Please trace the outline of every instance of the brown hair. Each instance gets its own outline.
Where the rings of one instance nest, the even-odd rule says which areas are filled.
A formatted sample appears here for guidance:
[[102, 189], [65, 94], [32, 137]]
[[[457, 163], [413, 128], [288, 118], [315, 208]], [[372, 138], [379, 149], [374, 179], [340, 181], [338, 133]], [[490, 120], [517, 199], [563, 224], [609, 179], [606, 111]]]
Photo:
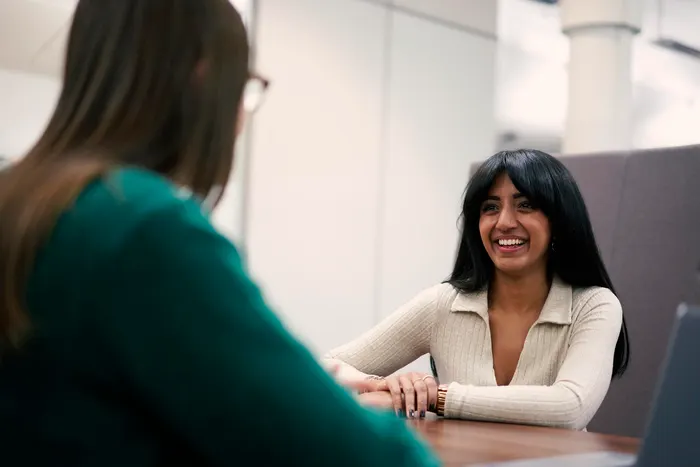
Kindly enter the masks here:
[[158, 172], [205, 198], [215, 186], [225, 187], [231, 170], [239, 105], [248, 76], [249, 47], [242, 19], [228, 0], [79, 0], [69, 35], [63, 78], [63, 88], [53, 115], [38, 142], [17, 165], [3, 172], [0, 184], [0, 354], [19, 345], [31, 326], [25, 303], [26, 283], [33, 268], [37, 250], [46, 242], [60, 215], [70, 206], [86, 185], [119, 166], [138, 166]]

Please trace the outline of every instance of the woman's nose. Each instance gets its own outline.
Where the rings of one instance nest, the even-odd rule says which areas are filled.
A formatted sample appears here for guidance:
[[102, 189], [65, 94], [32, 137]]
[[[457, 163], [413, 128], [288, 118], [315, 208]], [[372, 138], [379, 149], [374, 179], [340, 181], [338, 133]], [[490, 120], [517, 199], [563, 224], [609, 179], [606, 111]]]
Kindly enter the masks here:
[[502, 209], [499, 215], [496, 227], [500, 230], [506, 231], [517, 227], [517, 220], [515, 214], [511, 208]]

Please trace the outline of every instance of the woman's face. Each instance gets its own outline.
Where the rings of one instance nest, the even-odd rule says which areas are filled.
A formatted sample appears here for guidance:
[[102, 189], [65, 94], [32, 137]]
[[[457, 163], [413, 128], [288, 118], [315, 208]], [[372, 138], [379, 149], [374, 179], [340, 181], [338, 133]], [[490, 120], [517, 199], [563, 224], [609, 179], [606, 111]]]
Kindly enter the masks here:
[[540, 271], [545, 268], [551, 239], [549, 220], [540, 210], [534, 208], [526, 197], [519, 192], [506, 173], [496, 178], [489, 191], [487, 200], [482, 204], [479, 225], [480, 235], [485, 249], [498, 271], [513, 275], [521, 275]]

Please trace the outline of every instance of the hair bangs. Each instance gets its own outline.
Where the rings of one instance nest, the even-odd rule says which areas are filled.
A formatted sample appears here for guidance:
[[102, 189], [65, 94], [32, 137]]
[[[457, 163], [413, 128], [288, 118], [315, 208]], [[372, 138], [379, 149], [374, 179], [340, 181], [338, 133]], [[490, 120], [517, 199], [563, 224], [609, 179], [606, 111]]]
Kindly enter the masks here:
[[488, 194], [496, 179], [503, 174], [507, 175], [518, 190], [522, 194], [531, 202], [549, 216], [554, 211], [556, 192], [554, 178], [546, 166], [540, 163], [540, 158], [533, 154], [536, 151], [526, 150], [518, 150], [516, 151], [503, 151], [496, 154], [484, 162], [478, 169], [470, 181], [465, 194], [465, 207], [469, 212], [477, 213], [481, 205], [488, 198]]

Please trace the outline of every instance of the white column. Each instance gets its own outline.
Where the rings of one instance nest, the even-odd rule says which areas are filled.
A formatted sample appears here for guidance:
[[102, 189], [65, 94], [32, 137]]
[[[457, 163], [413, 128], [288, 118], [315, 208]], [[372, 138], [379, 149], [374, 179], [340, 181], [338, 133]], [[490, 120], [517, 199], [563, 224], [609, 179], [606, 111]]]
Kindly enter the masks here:
[[570, 53], [568, 75], [568, 104], [562, 152], [566, 154], [612, 150], [623, 150], [631, 148], [632, 130], [632, 84], [631, 63], [633, 38], [641, 29], [642, 1], [638, 0], [562, 0], [561, 7], [562, 30], [570, 38]]

